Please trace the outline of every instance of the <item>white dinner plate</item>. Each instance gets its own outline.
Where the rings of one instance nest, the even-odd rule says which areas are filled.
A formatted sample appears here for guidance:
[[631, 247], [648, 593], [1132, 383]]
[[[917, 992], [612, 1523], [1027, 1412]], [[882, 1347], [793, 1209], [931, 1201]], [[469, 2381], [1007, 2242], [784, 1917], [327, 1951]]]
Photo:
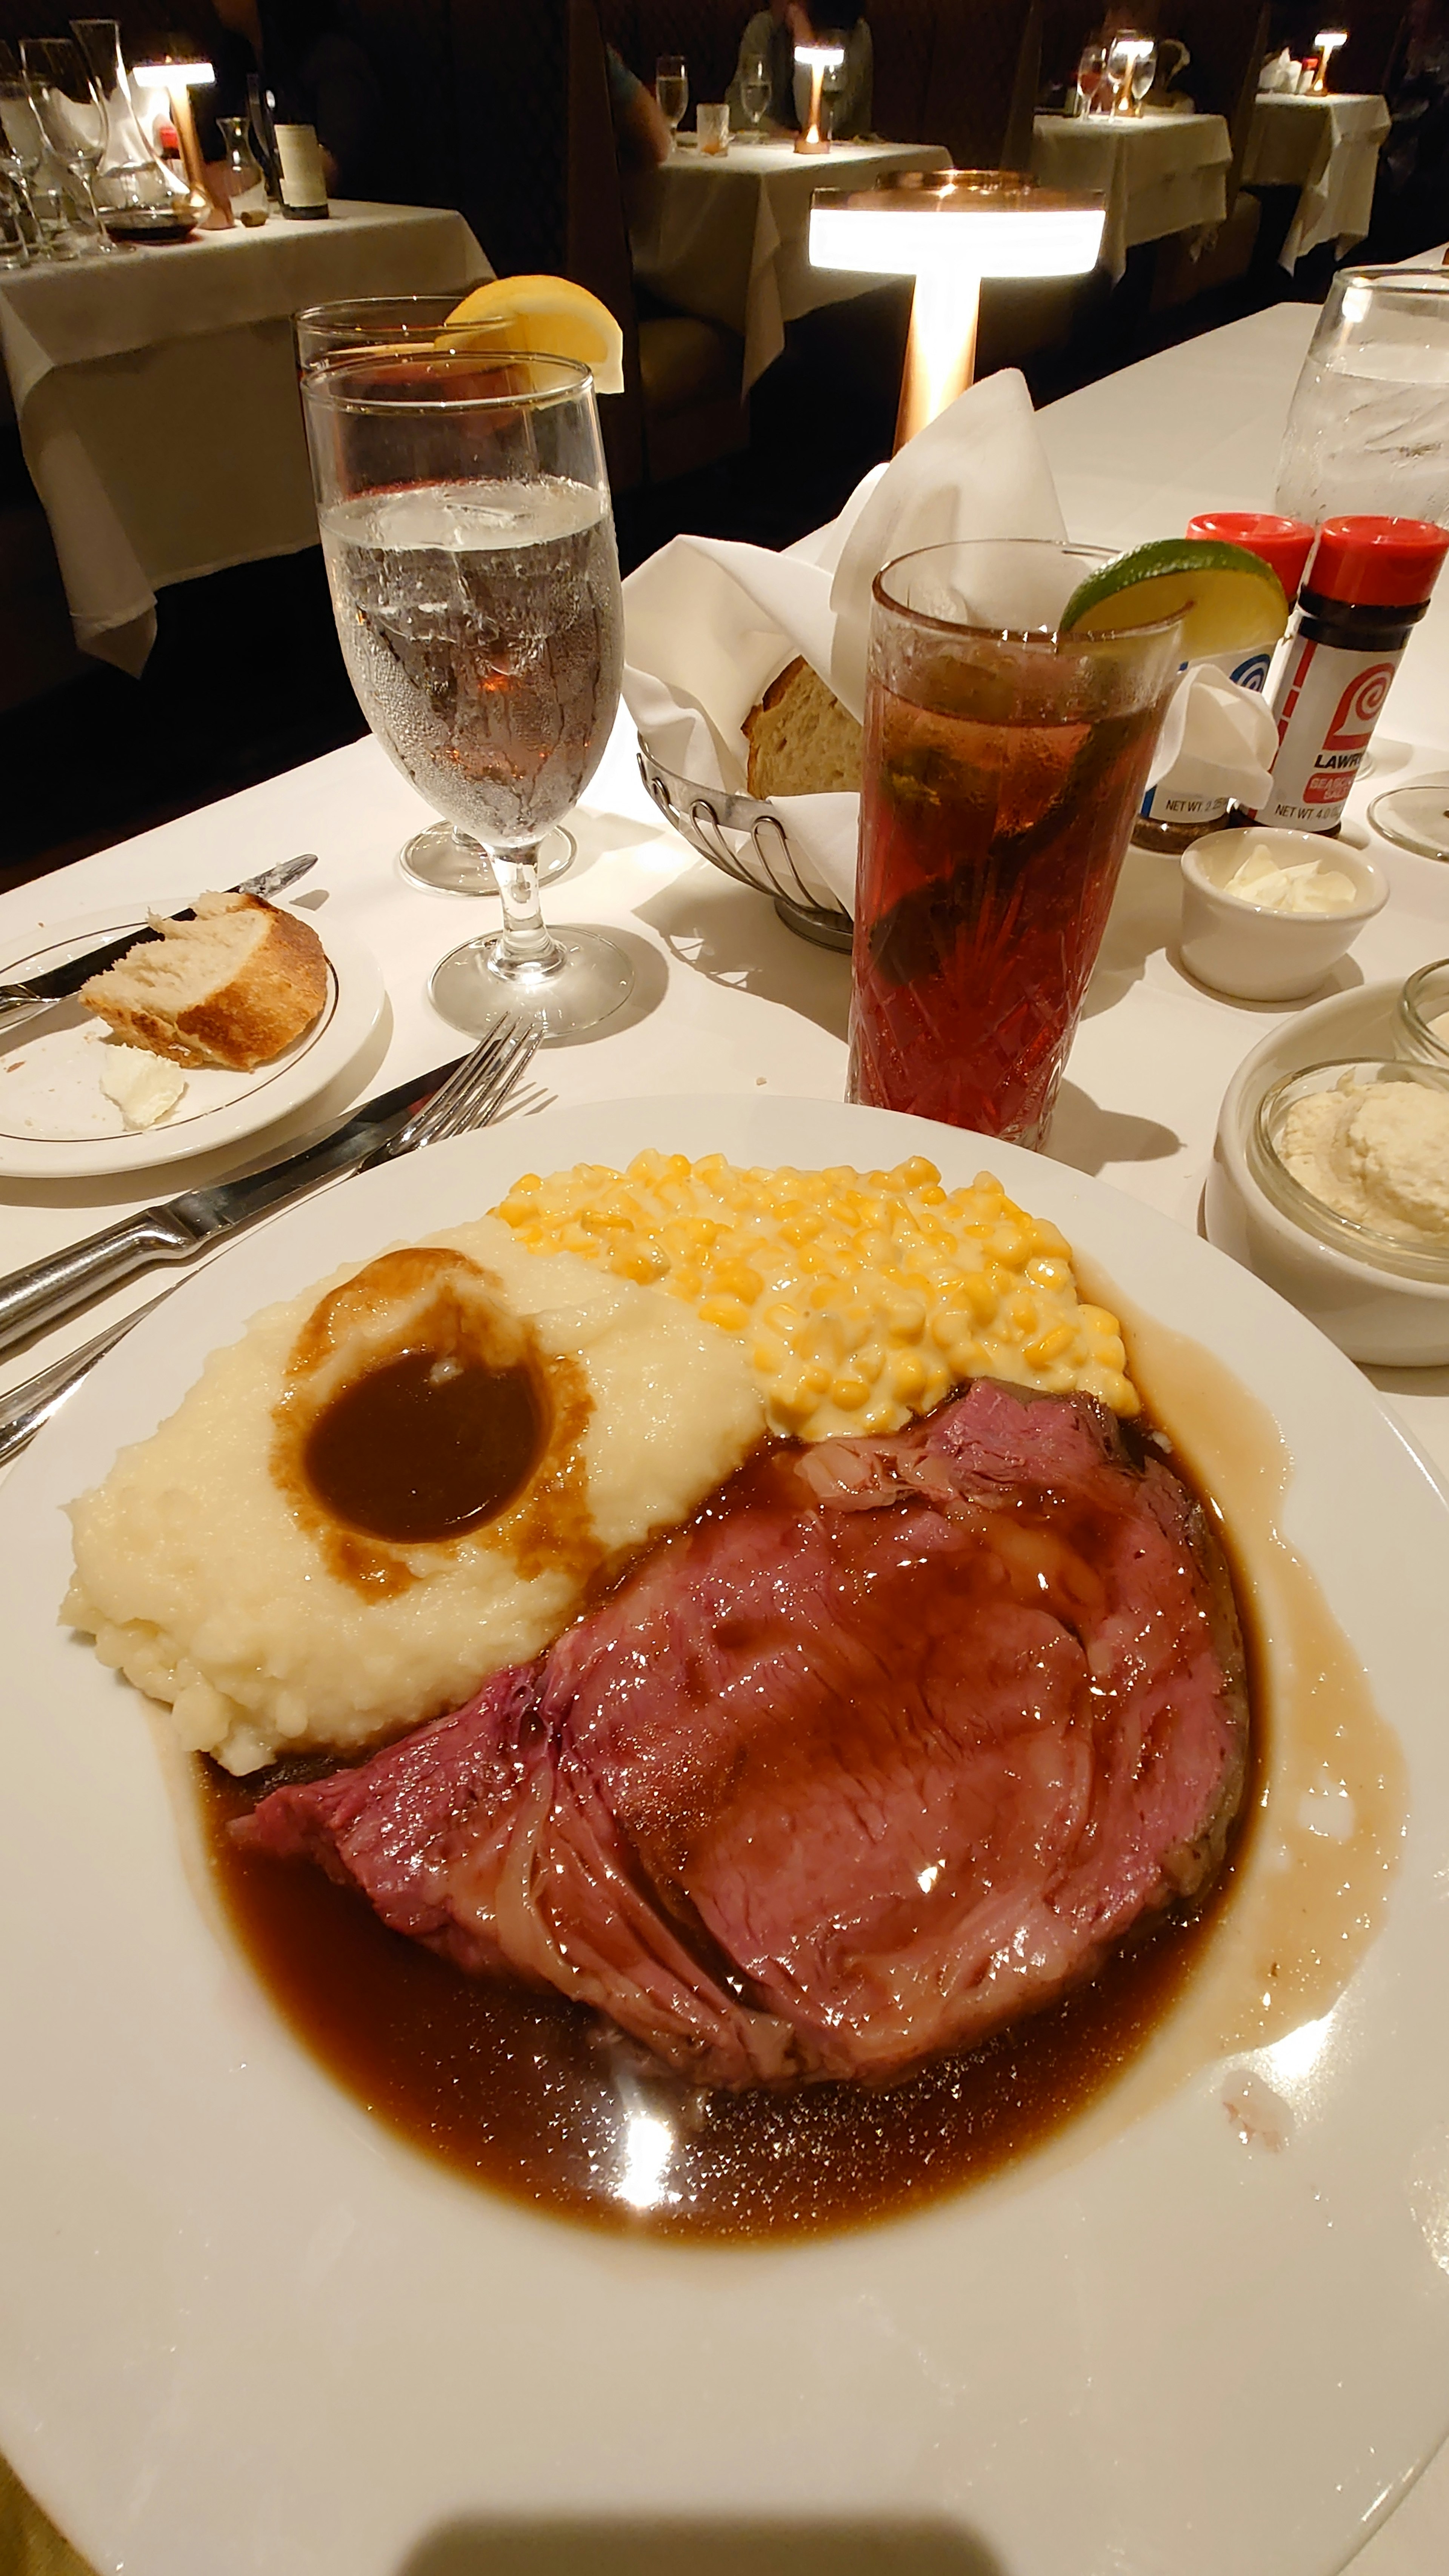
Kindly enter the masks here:
[[[367, 1040], [384, 1006], [385, 988], [376, 960], [359, 944], [307, 910], [300, 915], [317, 933], [327, 954], [329, 993], [315, 1021], [283, 1055], [249, 1073], [217, 1067], [185, 1068], [186, 1090], [169, 1117], [151, 1129], [127, 1132], [120, 1111], [100, 1089], [99, 1055], [107, 1042], [103, 1024], [75, 998], [55, 1005], [0, 1046], [0, 1178], [64, 1179], [139, 1171], [227, 1146], [271, 1126], [316, 1096], [351, 1063]], [[60, 966], [81, 953], [146, 927], [142, 907], [90, 915], [53, 928], [21, 955], [5, 957], [0, 980], [18, 982]]]
[[[1069, 1168], [961, 1133], [831, 1103], [652, 1099], [547, 1114], [413, 1157], [284, 1216], [183, 1287], [106, 1361], [21, 1463], [0, 1499], [0, 1561], [10, 1598], [0, 1746], [0, 2448], [96, 2568], [153, 2576], [864, 2576], [1330, 2576], [1391, 2508], [1449, 2426], [1449, 1744], [1439, 1640], [1449, 1579], [1449, 1512], [1429, 1474], [1350, 1365], [1257, 1281], [1181, 1228]], [[897, 2220], [826, 2239], [700, 2247], [589, 2232], [488, 2194], [396, 2139], [327, 2076], [287, 2030], [193, 1871], [144, 1704], [55, 1623], [69, 1565], [63, 1505], [178, 1402], [205, 1355], [260, 1305], [390, 1241], [479, 1213], [524, 1169], [625, 1160], [646, 1144], [756, 1163], [879, 1165], [925, 1150], [955, 1185], [987, 1161], [1146, 1314], [1192, 1338], [1275, 1416], [1293, 1462], [1284, 1526], [1326, 1592], [1405, 1751], [1408, 1821], [1381, 1925], [1336, 2007], [1256, 2059], [1203, 2064], [1128, 2120], [1105, 2101], [1005, 2174]]]

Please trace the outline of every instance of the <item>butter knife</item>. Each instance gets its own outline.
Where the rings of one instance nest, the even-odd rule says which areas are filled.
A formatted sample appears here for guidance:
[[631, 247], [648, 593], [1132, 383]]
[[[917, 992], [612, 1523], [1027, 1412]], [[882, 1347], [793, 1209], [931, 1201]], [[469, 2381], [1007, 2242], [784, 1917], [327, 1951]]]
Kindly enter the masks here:
[[[0, 983], [0, 1033], [9, 1035], [44, 1007], [75, 994], [90, 977], [110, 967], [137, 946], [159, 939], [162, 934], [142, 925], [62, 965], [33, 976], [22, 983]], [[297, 881], [317, 864], [317, 854], [306, 852], [239, 883], [229, 891], [268, 899]], [[196, 917], [189, 906], [167, 917], [186, 920]]]
[[0, 1352], [28, 1337], [138, 1271], [160, 1264], [186, 1262], [205, 1246], [245, 1228], [328, 1180], [352, 1174], [393, 1138], [454, 1069], [459, 1057], [366, 1103], [340, 1126], [314, 1132], [286, 1160], [152, 1206], [0, 1281]]

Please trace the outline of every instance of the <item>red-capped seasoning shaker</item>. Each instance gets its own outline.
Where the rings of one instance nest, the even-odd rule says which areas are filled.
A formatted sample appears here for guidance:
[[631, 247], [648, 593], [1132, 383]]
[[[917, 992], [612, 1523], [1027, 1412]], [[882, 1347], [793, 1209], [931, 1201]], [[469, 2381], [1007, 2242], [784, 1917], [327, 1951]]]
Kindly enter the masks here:
[[[1315, 530], [1308, 522], [1272, 513], [1222, 511], [1197, 514], [1187, 523], [1187, 536], [1234, 544], [1260, 557], [1278, 576], [1291, 609], [1315, 538]], [[1245, 679], [1239, 685], [1262, 686], [1260, 681]], [[1268, 659], [1264, 657], [1264, 678]]]
[[1449, 531], [1429, 522], [1388, 516], [1343, 516], [1325, 520], [1271, 678], [1268, 701], [1278, 724], [1279, 748], [1273, 766], [1273, 795], [1255, 817], [1262, 823], [1322, 832], [1335, 831], [1413, 626], [1423, 617], [1449, 545]]
[[[1233, 544], [1255, 554], [1277, 574], [1290, 609], [1316, 534], [1308, 523], [1271, 513], [1216, 512], [1199, 514], [1188, 521], [1186, 536]], [[1133, 836], [1138, 845], [1177, 855], [1195, 839], [1236, 819], [1225, 796], [1200, 793], [1189, 768], [1169, 773], [1146, 791]], [[1272, 658], [1272, 646], [1254, 645], [1207, 657], [1211, 665], [1236, 685], [1260, 694], [1266, 690]]]

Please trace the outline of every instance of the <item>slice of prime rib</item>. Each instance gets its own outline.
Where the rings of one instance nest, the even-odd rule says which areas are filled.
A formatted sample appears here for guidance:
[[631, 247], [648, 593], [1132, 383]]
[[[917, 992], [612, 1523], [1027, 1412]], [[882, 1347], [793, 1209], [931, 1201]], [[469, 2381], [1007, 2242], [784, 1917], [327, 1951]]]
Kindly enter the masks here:
[[1143, 1917], [1202, 1890], [1219, 1867], [1248, 1773], [1248, 1715], [1241, 1638], [1224, 1556], [1200, 1506], [1158, 1455], [1135, 1465], [1111, 1416], [1087, 1397], [1033, 1397], [983, 1381], [902, 1436], [764, 1449], [535, 1664], [498, 1674], [471, 1702], [352, 1769], [274, 1792], [231, 1830], [254, 1850], [312, 1858], [365, 1893], [386, 1922], [477, 1974], [553, 1988], [594, 2008], [693, 2081], [738, 2087], [804, 2077], [887, 2080], [1061, 1996]]

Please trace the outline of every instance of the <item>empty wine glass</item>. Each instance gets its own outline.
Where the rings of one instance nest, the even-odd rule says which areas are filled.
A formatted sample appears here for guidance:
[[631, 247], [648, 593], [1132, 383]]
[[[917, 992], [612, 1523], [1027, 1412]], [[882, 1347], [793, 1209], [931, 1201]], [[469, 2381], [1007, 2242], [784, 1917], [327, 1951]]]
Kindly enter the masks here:
[[331, 355], [303, 373], [302, 388], [324, 554], [344, 659], [368, 724], [400, 770], [442, 812], [473, 830], [489, 851], [503, 904], [503, 932], [459, 947], [435, 969], [428, 990], [451, 1026], [478, 1034], [505, 1004], [540, 1019], [550, 1037], [575, 1037], [612, 1016], [633, 987], [626, 954], [595, 928], [548, 932], [540, 916], [537, 853], [542, 834], [574, 804], [601, 761], [617, 708], [622, 665], [622, 603], [608, 489], [589, 370], [562, 358], [408, 347]]
[[657, 59], [655, 89], [656, 103], [670, 130], [671, 146], [675, 144], [677, 129], [686, 111], [689, 97], [686, 59], [679, 55], [662, 55]]
[[771, 103], [772, 84], [768, 57], [759, 53], [751, 53], [741, 60], [739, 75], [739, 94], [742, 111], [752, 132], [759, 132]]
[[106, 235], [95, 200], [93, 182], [106, 146], [107, 123], [104, 103], [92, 72], [75, 42], [68, 38], [24, 38], [21, 44], [22, 66], [32, 86], [35, 105], [47, 140], [64, 166], [80, 184], [91, 219], [92, 233], [85, 246], [92, 252], [115, 255], [116, 246]]
[[[13, 176], [31, 221], [36, 256], [52, 256], [53, 236], [64, 228], [64, 206], [56, 191], [44, 191], [39, 182], [49, 149], [31, 83], [19, 70], [8, 47], [0, 43], [0, 128], [5, 142], [5, 167]], [[47, 215], [41, 214], [42, 202], [47, 201]]]
[[[320, 361], [345, 350], [355, 353], [391, 348], [479, 347], [502, 346], [511, 324], [503, 319], [470, 323], [451, 334], [447, 324], [460, 298], [453, 294], [355, 298], [307, 308], [295, 315], [293, 325], [299, 369], [303, 374]], [[456, 822], [441, 819], [411, 836], [398, 855], [404, 875], [436, 891], [491, 898], [500, 891], [482, 842]], [[577, 855], [577, 844], [563, 825], [556, 825], [539, 842], [538, 881], [545, 886], [568, 872]]]
[[1155, 78], [1157, 57], [1155, 45], [1148, 45], [1145, 51], [1139, 53], [1132, 67], [1130, 87], [1134, 109], [1140, 114], [1142, 103], [1151, 89]]

